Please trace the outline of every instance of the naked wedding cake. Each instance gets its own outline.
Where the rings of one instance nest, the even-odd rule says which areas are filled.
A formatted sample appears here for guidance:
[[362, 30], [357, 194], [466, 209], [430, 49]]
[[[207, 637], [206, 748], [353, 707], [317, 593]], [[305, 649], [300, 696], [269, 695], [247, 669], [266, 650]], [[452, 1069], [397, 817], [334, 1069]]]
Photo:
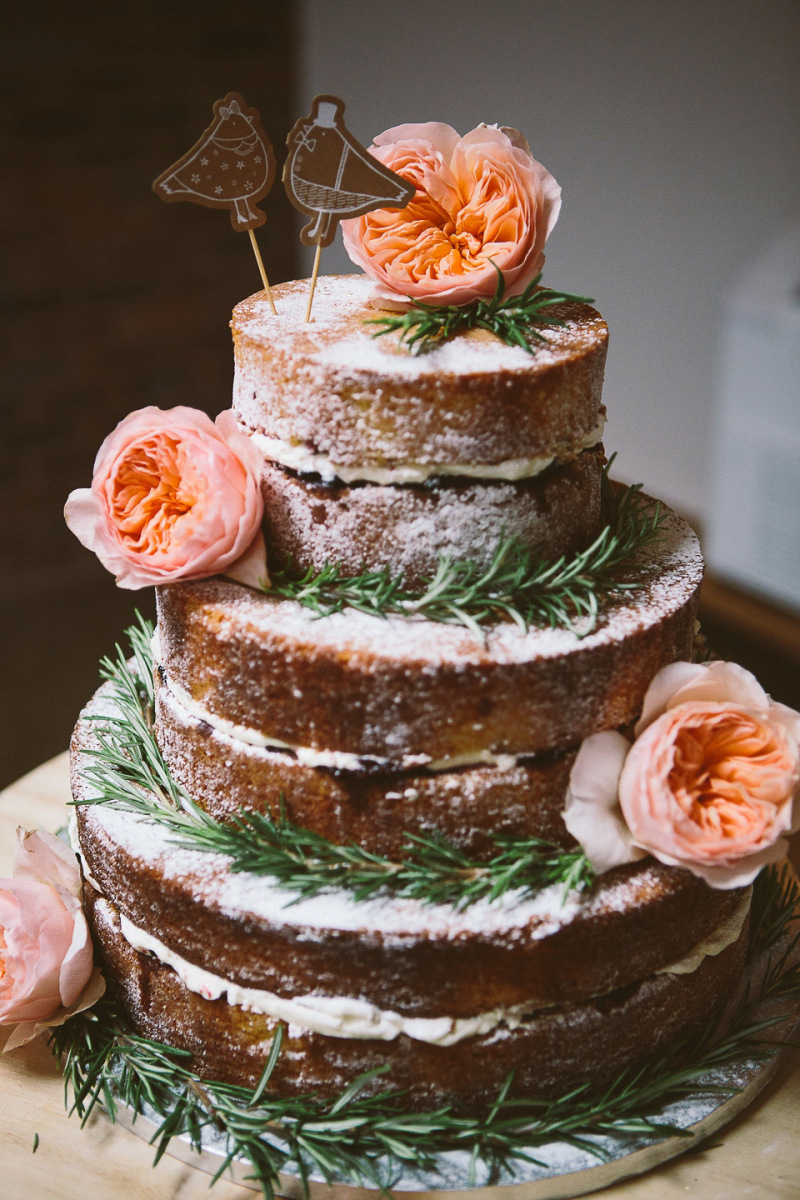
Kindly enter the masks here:
[[[278, 1095], [335, 1096], [363, 1072], [385, 1068], [367, 1087], [405, 1090], [410, 1107], [474, 1108], [491, 1101], [511, 1075], [513, 1095], [557, 1096], [583, 1084], [601, 1086], [704, 1026], [729, 997], [746, 956], [749, 885], [763, 863], [779, 858], [798, 777], [797, 716], [770, 702], [749, 674], [729, 664], [692, 663], [702, 562], [695, 534], [663, 505], [605, 482], [602, 387], [608, 332], [600, 313], [579, 299], [554, 296], [545, 322], [522, 306], [527, 342], [479, 321], [410, 349], [402, 313], [392, 317], [391, 296], [454, 308], [496, 297], [499, 268], [507, 293], [534, 305], [544, 239], [558, 212], [558, 189], [517, 133], [482, 127], [464, 139], [433, 124], [390, 131], [372, 150], [418, 188], [408, 214], [383, 209], [347, 222], [346, 244], [367, 275], [319, 278], [308, 322], [308, 279], [273, 288], [276, 316], [262, 291], [234, 309], [234, 408], [214, 425], [189, 409], [145, 410], [124, 422], [99, 453], [93, 488], [71, 501], [70, 524], [128, 587], [157, 582], [152, 732], [171, 784], [213, 823], [234, 825], [245, 839], [259, 814], [398, 868], [419, 847], [447, 847], [466, 881], [504, 854], [510, 877], [495, 892], [457, 898], [392, 887], [301, 886], [189, 844], [160, 821], [98, 798], [92, 767], [115, 698], [106, 684], [81, 715], [72, 744], [72, 773], [86, 909], [104, 977], [135, 1031], [188, 1051], [200, 1075], [255, 1087], [279, 1029], [283, 1043], [269, 1086]], [[480, 259], [475, 212], [458, 235], [460, 259], [438, 295], [421, 230], [438, 136], [454, 176], [474, 151], [506, 167], [505, 210], [484, 215], [494, 252]], [[523, 871], [542, 851], [583, 862], [584, 875], [530, 887]], [[522, 610], [530, 579], [546, 580], [565, 573], [561, 609]], [[622, 545], [629, 513], [651, 534]], [[506, 561], [517, 563], [512, 581], [492, 591]], [[447, 589], [457, 576], [472, 592], [455, 600]], [[451, 255], [458, 240], [442, 219]]]

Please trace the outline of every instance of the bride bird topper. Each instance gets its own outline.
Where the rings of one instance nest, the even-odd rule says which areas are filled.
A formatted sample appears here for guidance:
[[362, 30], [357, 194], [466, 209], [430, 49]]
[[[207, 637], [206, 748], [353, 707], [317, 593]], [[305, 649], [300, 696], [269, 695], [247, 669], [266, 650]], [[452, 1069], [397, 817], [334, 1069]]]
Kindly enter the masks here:
[[253, 230], [266, 222], [266, 214], [254, 203], [266, 195], [274, 183], [276, 164], [271, 143], [262, 129], [258, 109], [250, 108], [238, 92], [231, 92], [213, 104], [214, 120], [194, 145], [153, 182], [153, 190], [166, 202], [187, 201], [214, 208], [229, 208], [233, 229], [248, 231], [265, 290], [274, 314], [275, 310], [268, 281]]
[[302, 229], [301, 238], [306, 245], [316, 245], [316, 250], [306, 320], [310, 318], [322, 247], [328, 245], [334, 239], [337, 221], [358, 216], [378, 208], [405, 208], [413, 198], [415, 190], [413, 185], [377, 160], [350, 133], [343, 121], [344, 103], [340, 98], [330, 95], [319, 95], [314, 98], [309, 115], [298, 120], [287, 138], [289, 153], [283, 172], [283, 181], [289, 199], [296, 208], [314, 218]]

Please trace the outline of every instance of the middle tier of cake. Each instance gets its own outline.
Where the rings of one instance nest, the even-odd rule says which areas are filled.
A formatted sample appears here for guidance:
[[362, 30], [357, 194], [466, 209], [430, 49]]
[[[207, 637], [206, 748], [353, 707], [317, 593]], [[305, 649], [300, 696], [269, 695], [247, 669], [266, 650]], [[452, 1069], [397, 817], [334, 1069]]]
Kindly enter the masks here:
[[372, 284], [364, 275], [320, 278], [314, 291], [314, 321], [305, 319], [310, 280], [282, 284], [274, 289], [275, 313], [263, 292], [243, 300], [234, 310], [232, 322], [236, 368], [232, 403], [239, 426], [263, 456], [264, 529], [271, 566], [318, 570], [329, 561], [351, 576], [365, 570], [403, 571], [406, 587], [434, 574], [441, 554], [473, 561], [483, 568], [491, 562], [501, 531], [540, 557], [556, 557], [586, 548], [599, 531], [605, 412], [601, 393], [609, 330], [600, 314], [587, 304], [566, 301], [547, 310], [550, 323], [537, 328], [534, 354], [479, 327], [428, 343], [424, 353], [414, 353], [395, 331], [376, 337], [376, 321], [387, 315], [372, 306]]
[[582, 739], [599, 730], [629, 726], [637, 719], [648, 683], [668, 662], [691, 658], [702, 563], [696, 535], [675, 515], [667, 515], [658, 539], [631, 559], [625, 581], [639, 586], [606, 599], [595, 629], [586, 635], [564, 629], [520, 629], [510, 622], [487, 628], [483, 642], [470, 629], [411, 617], [379, 617], [350, 609], [322, 617], [298, 605], [221, 580], [182, 583], [158, 590], [159, 627], [155, 645], [157, 738], [173, 775], [201, 805], [222, 818], [240, 809], [277, 811], [282, 798], [289, 818], [336, 841], [356, 841], [379, 854], [395, 851], [405, 829], [437, 830], [471, 853], [487, 849], [489, 833], [566, 840], [561, 814], [571, 763]]

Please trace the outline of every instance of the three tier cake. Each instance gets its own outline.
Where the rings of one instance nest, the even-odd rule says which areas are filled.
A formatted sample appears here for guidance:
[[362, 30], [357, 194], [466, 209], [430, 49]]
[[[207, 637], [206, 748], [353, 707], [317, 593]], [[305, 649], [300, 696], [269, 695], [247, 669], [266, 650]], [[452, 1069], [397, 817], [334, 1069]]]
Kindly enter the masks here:
[[71, 754], [85, 905], [116, 1022], [183, 1052], [198, 1076], [282, 1097], [336, 1106], [355, 1095], [480, 1118], [512, 1097], [564, 1099], [628, 1080], [650, 1060], [676, 1055], [722, 1014], [747, 957], [751, 882], [784, 853], [800, 776], [800, 716], [771, 701], [755, 679], [735, 663], [693, 662], [702, 561], [695, 533], [657, 501], [607, 479], [602, 391], [608, 328], [589, 300], [541, 286], [545, 241], [559, 214], [560, 189], [517, 130], [482, 125], [463, 137], [442, 123], [402, 126], [379, 135], [369, 152], [406, 207], [334, 187], [351, 150], [371, 164], [320, 97], [316, 124], [300, 121], [289, 138], [305, 155], [334, 144], [339, 166], [313, 193], [329, 214], [346, 210], [344, 245], [365, 274], [293, 281], [243, 300], [233, 312], [234, 404], [215, 423], [191, 408], [143, 409], [121, 423], [99, 450], [91, 488], [72, 493], [65, 512], [72, 528], [127, 588], [157, 584], [158, 627], [136, 635], [132, 665], [120, 660], [78, 722]]
[[[159, 826], [102, 805], [85, 805], [78, 821], [93, 933], [109, 981], [136, 1030], [189, 1051], [200, 1074], [255, 1087], [279, 1025], [284, 1046], [270, 1085], [280, 1092], [334, 1095], [364, 1071], [388, 1066], [373, 1086], [405, 1088], [413, 1105], [474, 1107], [492, 1098], [512, 1071], [516, 1094], [556, 1095], [583, 1083], [601, 1084], [706, 1022], [729, 993], [743, 962], [749, 890], [712, 888], [689, 872], [645, 858], [605, 873], [586, 891], [553, 885], [534, 895], [512, 888], [497, 900], [456, 907], [378, 893], [365, 902], [334, 888], [304, 900], [263, 877], [232, 872], [222, 856], [178, 849]], [[702, 563], [695, 535], [678, 517], [667, 513], [654, 540], [631, 559], [623, 587], [605, 602], [594, 627], [522, 629], [509, 619], [476, 631], [416, 614], [384, 616], [347, 608], [321, 616], [293, 600], [217, 577], [159, 587], [155, 642], [155, 734], [166, 765], [194, 802], [222, 822], [243, 812], [264, 812], [376, 855], [400, 857], [409, 834], [438, 837], [479, 859], [488, 859], [499, 838], [542, 838], [566, 849], [575, 845], [562, 817], [575, 751], [589, 735], [635, 725], [652, 678], [672, 661], [691, 658]], [[535, 355], [478, 331], [412, 357], [393, 334], [374, 339], [365, 277], [321, 279], [312, 324], [304, 322], [307, 281], [275, 288], [276, 318], [260, 293], [235, 309], [235, 417], [261, 457], [268, 563], [314, 572], [335, 561], [347, 576], [384, 569], [411, 584], [434, 575], [443, 554], [489, 567], [502, 533], [546, 560], [578, 555], [601, 531], [602, 380], [608, 330], [596, 310], [566, 304], [546, 346]], [[83, 769], [108, 701], [101, 690], [78, 725], [73, 747], [75, 799], [92, 797]]]

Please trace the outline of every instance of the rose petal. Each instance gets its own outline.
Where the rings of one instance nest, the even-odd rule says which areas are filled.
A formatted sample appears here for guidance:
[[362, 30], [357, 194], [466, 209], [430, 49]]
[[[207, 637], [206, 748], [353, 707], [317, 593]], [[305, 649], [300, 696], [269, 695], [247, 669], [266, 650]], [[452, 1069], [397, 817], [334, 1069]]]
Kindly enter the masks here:
[[[764, 865], [781, 860], [785, 851], [784, 834], [800, 826], [800, 713], [772, 701], [752, 674], [734, 663], [714, 662], [706, 664], [672, 663], [657, 674], [647, 691], [635, 738], [620, 769], [615, 792], [633, 844], [667, 864], [687, 869], [716, 889], [749, 885]], [[598, 743], [589, 737], [578, 755], [569, 788], [587, 807], [609, 805], [617, 765], [610, 756], [607, 771], [598, 750], [613, 743]], [[582, 813], [571, 815], [568, 824], [582, 843], [593, 834], [584, 830]]]
[[251, 438], [246, 435], [239, 427], [232, 409], [227, 409], [219, 413], [215, 420], [215, 427], [236, 457], [249, 471], [255, 479], [259, 479], [263, 463], [263, 456]]
[[[3, 970], [0, 974], [0, 1024], [13, 1025], [48, 1022], [61, 1007], [72, 1005], [81, 994], [92, 972], [93, 949], [81, 901], [82, 884], [75, 854], [61, 840], [42, 830], [27, 832], [19, 827], [14, 857], [15, 878], [0, 881], [0, 952]], [[28, 1039], [21, 1033], [9, 1041], [11, 1046]]]
[[[501, 126], [500, 130], [508, 139], [514, 147], [520, 149], [528, 156], [533, 157], [530, 145], [528, 141], [521, 132], [513, 127]], [[486, 128], [497, 128], [497, 126], [486, 126], [480, 125], [477, 129]]]
[[661, 861], [686, 868], [714, 887], [731, 888], [750, 882], [765, 863], [777, 861], [784, 853], [783, 835], [798, 824], [795, 801], [800, 787], [800, 714], [772, 703], [753, 675], [734, 663], [675, 664], [659, 673], [648, 692], [636, 739], [627, 756], [619, 781], [619, 802], [635, 842]]
[[427, 122], [423, 123], [409, 123], [393, 127], [376, 136], [372, 144], [377, 147], [391, 146], [404, 143], [423, 143], [440, 152], [446, 162], [450, 160], [460, 138], [456, 130], [447, 124], [439, 122]]
[[27, 831], [20, 826], [16, 831], [16, 840], [13, 862], [14, 877], [35, 879], [40, 882], [56, 884], [77, 898], [81, 896], [81, 876], [75, 852], [59, 838], [43, 829]]
[[572, 769], [563, 816], [566, 827], [583, 849], [596, 873], [602, 873], [614, 867], [643, 857], [644, 852], [634, 846], [618, 804], [618, 780], [631, 743], [616, 731], [605, 731], [588, 737], [581, 746]]
[[662, 669], [653, 679], [644, 698], [641, 716], [635, 728], [635, 734], [637, 738], [650, 724], [666, 710], [670, 699], [679, 689], [692, 683], [699, 677], [704, 675], [704, 665], [685, 662], [675, 662]]
[[86, 921], [81, 909], [80, 916], [74, 914], [73, 936], [59, 973], [59, 991], [62, 1005], [69, 1008], [80, 996], [93, 967], [93, 946]]
[[266, 546], [262, 532], [259, 530], [256, 538], [241, 557], [224, 569], [223, 574], [228, 578], [257, 590], [263, 589], [269, 586], [269, 578], [267, 566]]
[[650, 851], [653, 856], [665, 864], [686, 869], [712, 887], [718, 890], [727, 890], [749, 886], [765, 866], [782, 861], [785, 857], [788, 849], [788, 843], [781, 839], [760, 851], [740, 860], [716, 865], [688, 861], [673, 857], [663, 852]]
[[103, 519], [99, 504], [91, 489], [83, 488], [71, 491], [64, 508], [65, 521], [72, 532], [85, 547], [93, 551], [98, 543], [98, 526], [102, 523]]
[[106, 984], [99, 968], [95, 968], [81, 995], [68, 1007], [61, 1007], [45, 1020], [21, 1022], [15, 1026], [3, 1047], [2, 1054], [27, 1043], [51, 1029], [62, 1025], [72, 1017], [94, 1006], [106, 991]]
[[61, 965], [70, 947], [76, 919], [85, 924], [82, 912], [77, 917], [68, 911], [61, 894], [50, 884], [26, 878], [0, 881], [0, 925], [5, 943], [3, 952], [4, 972], [0, 988], [0, 1024], [12, 1024], [19, 1020], [36, 1019], [48, 1016], [60, 1003], [59, 976]]

